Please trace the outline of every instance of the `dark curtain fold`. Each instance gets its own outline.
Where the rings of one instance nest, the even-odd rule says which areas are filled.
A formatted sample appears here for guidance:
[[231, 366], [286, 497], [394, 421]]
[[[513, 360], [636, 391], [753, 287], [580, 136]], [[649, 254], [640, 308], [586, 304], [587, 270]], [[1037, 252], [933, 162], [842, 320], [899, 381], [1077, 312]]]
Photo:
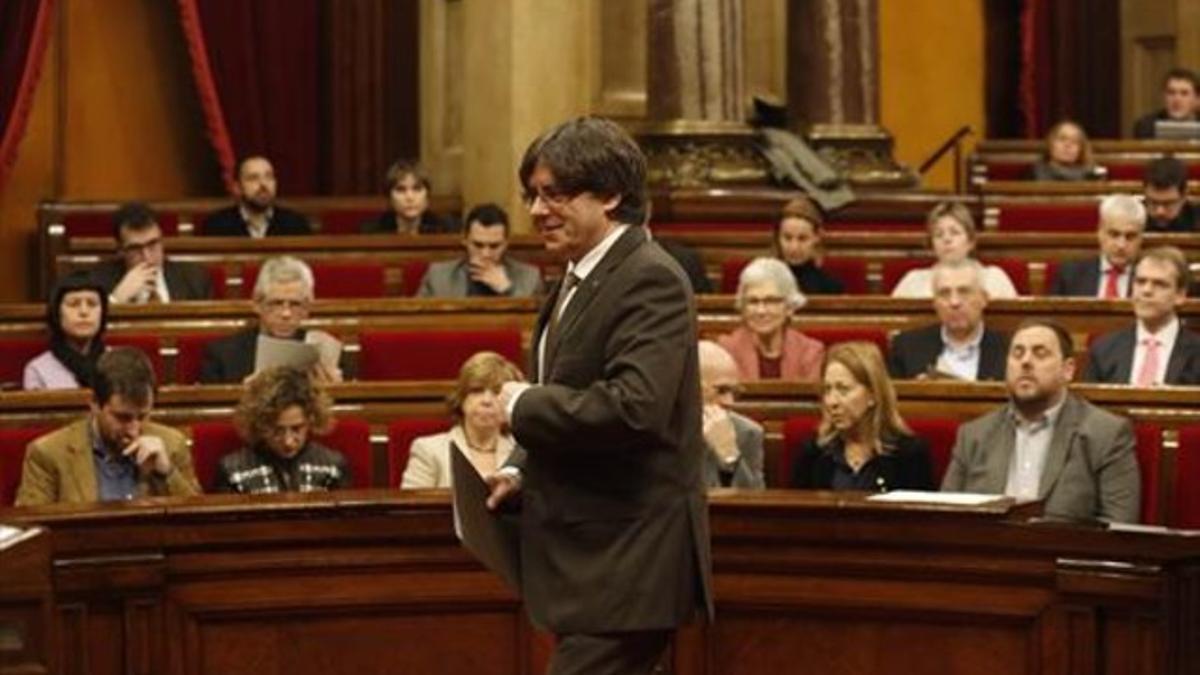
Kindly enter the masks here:
[[254, 0], [178, 0], [181, 22], [188, 43], [209, 137], [229, 183], [235, 157], [259, 153], [273, 160], [282, 195], [378, 193], [386, 167], [397, 157], [417, 155], [417, 3], [386, 0]]
[[1081, 123], [1092, 138], [1120, 137], [1120, 79], [1119, 0], [985, 0], [986, 42], [986, 92], [989, 136], [997, 138], [1012, 137], [1039, 138], [1059, 119], [1071, 118]]
[[2, 191], [15, 162], [19, 145], [24, 136], [33, 97], [40, 75], [55, 9], [55, 0], [7, 0], [0, 3], [0, 63], [0, 191]]

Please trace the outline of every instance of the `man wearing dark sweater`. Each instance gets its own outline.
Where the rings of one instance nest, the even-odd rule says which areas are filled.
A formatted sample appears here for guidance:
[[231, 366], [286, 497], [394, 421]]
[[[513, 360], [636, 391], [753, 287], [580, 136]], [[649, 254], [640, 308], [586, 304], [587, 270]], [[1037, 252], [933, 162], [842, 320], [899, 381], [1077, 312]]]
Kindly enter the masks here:
[[248, 156], [237, 163], [235, 193], [238, 203], [212, 213], [203, 222], [200, 233], [207, 236], [247, 236], [251, 237], [308, 235], [312, 233], [311, 227], [306, 218], [299, 213], [276, 205], [277, 184], [273, 166], [267, 158], [260, 156]]

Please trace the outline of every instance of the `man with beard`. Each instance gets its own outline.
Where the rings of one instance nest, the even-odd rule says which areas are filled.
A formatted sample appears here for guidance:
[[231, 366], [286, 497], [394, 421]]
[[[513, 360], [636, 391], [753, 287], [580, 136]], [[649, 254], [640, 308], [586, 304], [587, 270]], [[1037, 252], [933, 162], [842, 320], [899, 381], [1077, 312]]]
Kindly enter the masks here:
[[1137, 522], [1139, 515], [1139, 475], [1131, 422], [1097, 407], [1067, 390], [1076, 368], [1070, 335], [1057, 322], [1041, 319], [1024, 320], [1012, 336], [1007, 359], [1006, 383], [1011, 402], [999, 409], [961, 426], [941, 490], [1002, 494], [1022, 500], [1042, 500], [1046, 517], [1055, 520]]
[[247, 236], [251, 237], [308, 235], [312, 233], [311, 227], [305, 217], [298, 213], [276, 205], [277, 182], [272, 164], [267, 158], [260, 156], [248, 156], [237, 163], [235, 193], [238, 203], [210, 214], [202, 223], [201, 233], [207, 236]]

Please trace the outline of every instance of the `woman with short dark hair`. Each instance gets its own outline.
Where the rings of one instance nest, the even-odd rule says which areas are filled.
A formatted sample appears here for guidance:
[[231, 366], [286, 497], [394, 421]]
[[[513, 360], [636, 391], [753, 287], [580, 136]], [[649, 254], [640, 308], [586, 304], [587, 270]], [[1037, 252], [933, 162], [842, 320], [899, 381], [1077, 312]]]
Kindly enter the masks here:
[[55, 289], [47, 306], [47, 324], [50, 334], [49, 349], [28, 362], [24, 369], [23, 388], [29, 390], [87, 388], [91, 386], [95, 373], [96, 362], [106, 349], [103, 339], [107, 323], [108, 306], [106, 294], [101, 286], [82, 274], [76, 274], [63, 280]]

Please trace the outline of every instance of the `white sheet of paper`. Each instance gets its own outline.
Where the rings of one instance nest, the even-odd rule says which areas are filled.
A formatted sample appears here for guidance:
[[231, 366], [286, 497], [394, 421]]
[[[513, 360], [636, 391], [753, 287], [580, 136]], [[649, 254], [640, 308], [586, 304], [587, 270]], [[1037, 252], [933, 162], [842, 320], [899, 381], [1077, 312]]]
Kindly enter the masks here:
[[274, 338], [269, 336], [259, 335], [257, 339], [255, 362], [255, 372], [260, 372], [278, 366], [285, 366], [304, 371], [308, 370], [317, 362], [319, 354], [316, 346], [295, 340]]
[[999, 494], [988, 494], [957, 492], [932, 492], [909, 490], [898, 490], [870, 496], [867, 500], [890, 503], [918, 503], [969, 506], [976, 506], [991, 503], [1006, 496]]

